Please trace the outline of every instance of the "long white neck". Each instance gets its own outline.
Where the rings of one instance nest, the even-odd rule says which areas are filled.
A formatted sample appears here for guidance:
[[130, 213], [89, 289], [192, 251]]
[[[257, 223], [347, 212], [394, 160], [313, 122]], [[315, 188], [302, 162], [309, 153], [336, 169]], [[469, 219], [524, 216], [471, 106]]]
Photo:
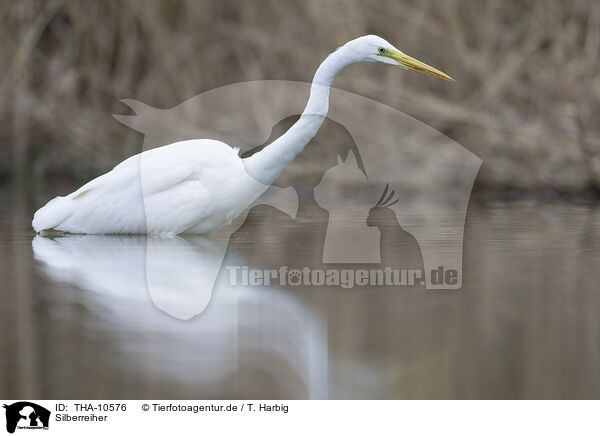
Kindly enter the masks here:
[[270, 185], [283, 171], [287, 166], [304, 148], [315, 135], [326, 117], [329, 105], [329, 94], [330, 86], [335, 76], [345, 67], [352, 64], [351, 56], [344, 56], [344, 48], [340, 48], [325, 59], [318, 68], [312, 82], [309, 100], [300, 118], [287, 132], [260, 151], [245, 159], [244, 163], [247, 171], [252, 177], [263, 184]]

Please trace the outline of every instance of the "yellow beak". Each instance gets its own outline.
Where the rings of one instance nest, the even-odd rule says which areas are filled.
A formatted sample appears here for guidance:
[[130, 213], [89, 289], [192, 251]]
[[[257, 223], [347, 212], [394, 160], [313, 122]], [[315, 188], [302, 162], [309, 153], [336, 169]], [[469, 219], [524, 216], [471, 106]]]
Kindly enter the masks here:
[[403, 53], [399, 51], [390, 50], [390, 57], [396, 61], [397, 61], [399, 65], [405, 68], [422, 73], [444, 80], [449, 81], [455, 83], [455, 80], [446, 74], [441, 71], [426, 64]]

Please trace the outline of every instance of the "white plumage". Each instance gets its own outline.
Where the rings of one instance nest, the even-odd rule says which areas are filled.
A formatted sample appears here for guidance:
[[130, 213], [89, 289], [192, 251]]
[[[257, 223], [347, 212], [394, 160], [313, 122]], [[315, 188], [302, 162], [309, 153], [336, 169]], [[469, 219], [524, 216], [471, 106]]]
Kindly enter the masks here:
[[36, 232], [51, 230], [75, 233], [102, 234], [151, 234], [209, 233], [229, 224], [261, 195], [315, 135], [327, 114], [330, 84], [339, 71], [352, 64], [360, 62], [375, 62], [396, 65], [447, 80], [452, 80], [449, 76], [404, 54], [380, 37], [369, 35], [352, 40], [329, 55], [317, 70], [312, 83], [310, 97], [302, 116], [286, 133], [259, 152], [246, 159], [239, 158], [237, 150], [220, 141], [205, 139], [182, 141], [140, 153], [126, 160], [107, 173], [93, 180], [69, 195], [55, 198], [35, 213], [32, 225]]
[[55, 198], [35, 213], [32, 225], [37, 232], [48, 229], [74, 233], [93, 233], [97, 234], [116, 233], [140, 234], [147, 233], [205, 233], [229, 223], [269, 187], [256, 181], [245, 171], [243, 162], [236, 151], [223, 142], [203, 139], [178, 142], [144, 152], [129, 158], [107, 173], [93, 180], [68, 196]]

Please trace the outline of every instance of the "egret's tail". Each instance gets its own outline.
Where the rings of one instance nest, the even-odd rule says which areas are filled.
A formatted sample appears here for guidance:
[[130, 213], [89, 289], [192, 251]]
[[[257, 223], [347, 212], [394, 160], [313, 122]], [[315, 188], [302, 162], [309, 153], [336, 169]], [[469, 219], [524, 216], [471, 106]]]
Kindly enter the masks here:
[[50, 201], [36, 212], [33, 219], [32, 224], [33, 227], [36, 232], [40, 232], [46, 230], [54, 229], [66, 220], [72, 213], [71, 200], [67, 197], [62, 197], [58, 196]]

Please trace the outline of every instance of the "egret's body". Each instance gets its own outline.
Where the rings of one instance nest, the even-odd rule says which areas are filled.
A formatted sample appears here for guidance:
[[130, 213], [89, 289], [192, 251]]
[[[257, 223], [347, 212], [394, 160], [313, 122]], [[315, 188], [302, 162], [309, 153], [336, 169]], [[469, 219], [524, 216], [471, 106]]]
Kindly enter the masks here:
[[236, 150], [219, 141], [203, 139], [179, 142], [143, 152], [126, 160], [107, 173], [97, 178], [65, 197], [57, 197], [36, 213], [33, 224], [36, 230], [49, 229], [66, 232], [103, 234], [118, 233], [138, 234], [149, 233], [205, 233], [229, 223], [269, 187], [258, 182], [245, 171], [243, 163]]
[[69, 195], [55, 198], [35, 213], [32, 225], [36, 231], [52, 230], [75, 233], [106, 234], [126, 233], [130, 234], [153, 233], [207, 233], [227, 225], [260, 196], [316, 134], [328, 111], [329, 89], [334, 77], [345, 67], [358, 62], [376, 62], [402, 66], [447, 80], [453, 80], [443, 73], [403, 54], [380, 37], [369, 35], [351, 41], [328, 56], [318, 69], [313, 80], [310, 97], [302, 116], [286, 133], [259, 152], [245, 159], [240, 158], [237, 150], [220, 141], [205, 139], [182, 141], [140, 153], [126, 160], [107, 173], [93, 180]]

